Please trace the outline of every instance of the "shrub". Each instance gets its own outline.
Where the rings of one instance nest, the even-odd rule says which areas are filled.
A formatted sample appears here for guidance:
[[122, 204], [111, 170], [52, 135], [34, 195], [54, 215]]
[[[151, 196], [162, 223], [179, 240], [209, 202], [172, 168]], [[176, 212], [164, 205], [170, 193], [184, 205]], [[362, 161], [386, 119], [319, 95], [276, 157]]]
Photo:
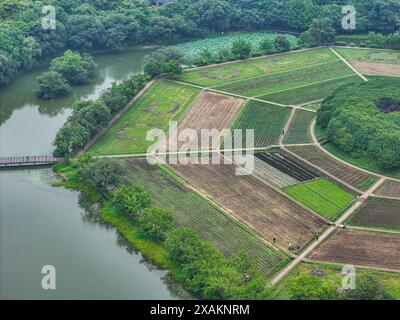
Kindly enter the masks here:
[[62, 74], [52, 71], [44, 73], [36, 78], [37, 83], [37, 87], [36, 94], [38, 98], [47, 99], [51, 99], [55, 98], [69, 95], [71, 92], [71, 88], [67, 81]]
[[115, 191], [113, 195], [113, 201], [118, 208], [124, 213], [134, 218], [135, 218], [145, 209], [150, 207], [150, 197], [148, 193], [144, 191], [142, 187], [136, 186], [122, 186]]
[[167, 237], [168, 233], [172, 230], [173, 224], [173, 213], [170, 211], [158, 208], [146, 208], [139, 216], [137, 222], [143, 233], [147, 237], [154, 240], [159, 242], [163, 242]]

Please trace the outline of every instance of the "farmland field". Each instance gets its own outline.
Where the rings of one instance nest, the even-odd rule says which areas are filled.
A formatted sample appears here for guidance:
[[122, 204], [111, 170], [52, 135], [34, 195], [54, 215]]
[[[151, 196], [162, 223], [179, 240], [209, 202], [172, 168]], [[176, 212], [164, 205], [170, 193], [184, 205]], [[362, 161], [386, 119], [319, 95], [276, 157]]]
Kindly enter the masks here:
[[377, 198], [371, 198], [360, 210], [355, 213], [347, 223], [348, 225], [360, 227], [373, 228], [386, 230], [393, 231], [400, 231], [400, 200], [393, 200]]
[[312, 142], [310, 131], [310, 126], [313, 119], [315, 118], [316, 114], [312, 112], [306, 111], [301, 109], [297, 109], [295, 113], [288, 131], [286, 134], [284, 141], [285, 144], [297, 144], [308, 143]]
[[262, 96], [259, 99], [287, 105], [298, 105], [313, 101], [321, 100], [327, 97], [333, 93], [339, 87], [353, 83], [362, 81], [359, 76], [355, 75], [345, 76], [346, 77], [326, 81], [315, 84], [308, 85], [298, 88], [286, 90], [279, 92]]
[[125, 178], [125, 182], [129, 184], [140, 185], [149, 193], [154, 205], [166, 209], [173, 211], [176, 227], [184, 226], [193, 228], [198, 231], [205, 240], [215, 243], [220, 250], [225, 254], [230, 255], [240, 250], [244, 250], [253, 260], [258, 261], [264, 272], [269, 272], [276, 266], [285, 260], [284, 255], [277, 250], [269, 246], [259, 237], [242, 225], [228, 216], [213, 205], [207, 200], [188, 188], [177, 180], [172, 173], [168, 172], [156, 165], [149, 165], [146, 160], [135, 160], [133, 161], [124, 161], [124, 165], [128, 168], [128, 173]]
[[266, 152], [264, 153], [257, 153], [256, 157], [266, 163], [296, 180], [299, 182], [303, 182], [315, 179], [321, 176], [315, 170], [309, 168], [299, 161], [281, 153], [275, 152]]
[[317, 166], [350, 185], [361, 190], [367, 189], [368, 187], [376, 181], [376, 177], [359, 170], [351, 167], [338, 161], [331, 157], [315, 146], [291, 146], [287, 148], [287, 149], [293, 152], [302, 158]]
[[[238, 113], [245, 101], [245, 100], [217, 93], [205, 91], [199, 97], [195, 103], [194, 103], [181, 122], [178, 127], [179, 131], [186, 129], [196, 130], [200, 137], [200, 130], [203, 129], [210, 129], [208, 130], [216, 129], [220, 131], [223, 129], [228, 129]], [[208, 141], [201, 141], [202, 145], [199, 149], [215, 149], [219, 147], [222, 141], [215, 146], [212, 145], [212, 142], [206, 143]], [[178, 151], [183, 144], [183, 141], [178, 147]], [[177, 151], [173, 148], [170, 148], [169, 151]], [[191, 149], [197, 149], [196, 145]]]
[[353, 75], [353, 71], [344, 63], [339, 60], [317, 65], [307, 66], [299, 69], [286, 71], [262, 76], [255, 78], [238, 81], [215, 87], [217, 89], [221, 91], [228, 92], [250, 97], [264, 96], [268, 94], [276, 93], [281, 91], [303, 87], [310, 84], [333, 79], [341, 77]]
[[222, 164], [220, 165], [174, 165], [173, 168], [182, 178], [212, 199], [238, 219], [250, 226], [268, 241], [272, 241], [273, 236], [276, 236], [276, 244], [286, 250], [290, 242], [294, 244], [298, 242], [303, 246], [315, 233], [320, 231], [325, 225], [324, 221], [300, 206], [274, 191], [262, 182], [251, 176], [247, 175], [235, 175], [235, 166]]
[[387, 197], [398, 198], [400, 199], [400, 182], [392, 180], [387, 180], [376, 190], [375, 194], [379, 196]]
[[289, 186], [299, 183], [300, 181], [281, 171], [270, 165], [266, 162], [255, 156], [255, 165], [252, 175], [256, 177], [262, 181], [275, 187], [280, 189]]
[[355, 197], [351, 194], [343, 190], [333, 183], [326, 179], [319, 179], [292, 186], [285, 189], [285, 192], [295, 199], [313, 210], [329, 220], [333, 220], [349, 206]]
[[337, 57], [328, 49], [316, 49], [304, 51], [279, 54], [256, 59], [201, 68], [185, 71], [178, 79], [178, 80], [208, 87], [220, 85], [233, 81], [242, 80], [274, 73], [278, 72], [287, 71], [307, 66], [329, 62], [333, 61], [337, 61]]
[[170, 82], [162, 81], [158, 81], [145, 92], [144, 94], [94, 146], [91, 151], [96, 154], [116, 154], [145, 153], [147, 149], [153, 142], [147, 142], [146, 139], [147, 132], [152, 129], [158, 128], [166, 131], [171, 120], [178, 120], [184, 113], [198, 94], [199, 90], [194, 88], [180, 85]]
[[366, 62], [354, 61], [350, 61], [351, 65], [357, 69], [360, 73], [367, 75], [383, 76], [396, 77], [400, 77], [400, 64], [394, 64], [378, 63]]
[[[275, 33], [261, 32], [244, 32], [242, 33], [237, 33], [203, 39], [181, 43], [181, 44], [170, 46], [179, 50], [183, 53], [184, 57], [189, 63], [193, 63], [194, 60], [199, 57], [204, 50], [208, 50], [211, 54], [216, 55], [221, 48], [230, 50], [234, 41], [240, 39], [244, 39], [252, 44], [252, 53], [257, 52], [260, 44], [264, 39], [274, 40], [279, 35]], [[294, 49], [298, 48], [298, 40], [295, 36], [288, 34], [284, 34], [291, 44], [291, 48]]]
[[[265, 103], [257, 101], [249, 101], [245, 106], [243, 111], [235, 121], [233, 125], [233, 129], [254, 129], [254, 147], [268, 147], [266, 146], [277, 144], [290, 114], [291, 109], [277, 106], [269, 105]], [[245, 136], [243, 133], [243, 141], [245, 142]]]
[[343, 56], [346, 60], [353, 60], [373, 62], [394, 63], [400, 63], [400, 51], [393, 51], [374, 49], [368, 49], [346, 48], [335, 48], [336, 51]]
[[317, 248], [309, 257], [311, 259], [328, 262], [357, 265], [371, 267], [386, 268], [396, 270], [400, 270], [400, 234], [343, 229], [339, 229], [336, 233]]

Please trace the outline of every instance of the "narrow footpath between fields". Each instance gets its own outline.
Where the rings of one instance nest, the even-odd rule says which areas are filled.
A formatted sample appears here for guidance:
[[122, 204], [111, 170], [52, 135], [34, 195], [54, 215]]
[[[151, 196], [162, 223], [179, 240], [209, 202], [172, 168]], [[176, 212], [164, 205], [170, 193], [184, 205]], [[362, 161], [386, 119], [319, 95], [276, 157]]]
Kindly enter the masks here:
[[273, 286], [280, 282], [299, 264], [319, 245], [330, 236], [332, 235], [337, 228], [342, 227], [342, 223], [358, 209], [371, 195], [378, 188], [379, 188], [386, 179], [382, 177], [378, 182], [367, 191], [363, 195], [359, 197], [357, 202], [352, 206], [342, 215], [337, 219], [333, 225], [332, 225], [309, 246], [296, 258], [285, 268], [276, 276], [275, 276], [271, 282]]

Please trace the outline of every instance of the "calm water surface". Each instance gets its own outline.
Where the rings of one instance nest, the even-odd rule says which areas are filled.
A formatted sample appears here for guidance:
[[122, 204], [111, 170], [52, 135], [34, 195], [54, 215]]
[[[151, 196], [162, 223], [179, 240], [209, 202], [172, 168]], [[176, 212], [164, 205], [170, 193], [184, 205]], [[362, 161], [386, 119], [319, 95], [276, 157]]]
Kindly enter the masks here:
[[[50, 169], [0, 172], [0, 299], [63, 299], [174, 299], [178, 298], [164, 278], [166, 271], [152, 270], [143, 260], [140, 254], [132, 252], [117, 235], [115, 230], [98, 222], [84, 199], [78, 192], [52, 187], [52, 183], [56, 181]], [[131, 50], [120, 53], [96, 57], [99, 71], [99, 76], [95, 83], [74, 89], [72, 97], [46, 102], [37, 100], [34, 95], [35, 77], [45, 70], [38, 70], [21, 76], [6, 88], [0, 90], [0, 156], [37, 155], [50, 155], [53, 149], [51, 144], [56, 132], [69, 116], [73, 102], [80, 99], [97, 99], [112, 82], [121, 80], [142, 69], [142, 58], [150, 51], [140, 50]], [[41, 270], [44, 265], [53, 265], [56, 269], [56, 290], [46, 291], [41, 288], [42, 275]]]

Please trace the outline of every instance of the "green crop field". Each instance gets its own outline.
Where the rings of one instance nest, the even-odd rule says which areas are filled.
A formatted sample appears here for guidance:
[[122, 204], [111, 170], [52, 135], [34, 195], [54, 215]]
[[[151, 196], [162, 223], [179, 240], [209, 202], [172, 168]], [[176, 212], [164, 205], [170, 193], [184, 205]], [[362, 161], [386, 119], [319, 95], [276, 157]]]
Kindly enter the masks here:
[[[176, 48], [183, 54], [188, 63], [192, 63], [204, 50], [208, 50], [211, 54], [216, 55], [220, 49], [225, 49], [230, 50], [234, 41], [240, 39], [246, 40], [252, 44], [252, 53], [256, 53], [259, 48], [261, 42], [265, 39], [275, 40], [278, 34], [265, 32], [243, 32], [239, 33], [235, 33], [222, 36], [210, 37], [203, 39], [181, 43], [181, 44], [170, 46], [170, 48]], [[282, 34], [288, 39], [291, 44], [291, 48], [295, 49], [299, 47], [298, 43], [298, 39], [296, 36], [288, 34]]]
[[335, 50], [345, 58], [349, 60], [355, 60], [366, 61], [377, 62], [396, 63], [400, 63], [400, 51], [391, 51], [375, 49], [368, 49], [346, 48], [335, 48]]
[[377, 229], [387, 231], [400, 231], [400, 200], [395, 200], [379, 198], [371, 198], [365, 203], [363, 207], [354, 214], [346, 224], [353, 226], [367, 228]]
[[332, 220], [336, 218], [343, 210], [349, 206], [354, 199], [354, 195], [347, 192], [340, 188], [335, 184], [326, 179], [318, 179], [312, 181], [285, 188], [285, 192], [292, 197], [326, 218]]
[[275, 93], [270, 94], [259, 97], [259, 99], [278, 103], [288, 105], [300, 105], [309, 102], [320, 100], [325, 98], [329, 96], [337, 89], [345, 85], [351, 84], [357, 82], [362, 82], [361, 78], [357, 75], [350, 75], [348, 76], [342, 77], [329, 80], [315, 84], [307, 85], [297, 88], [282, 91]]
[[312, 112], [303, 110], [301, 109], [296, 110], [296, 111], [288, 131], [285, 137], [284, 142], [286, 144], [297, 144], [308, 143], [312, 142], [310, 131], [310, 126], [312, 121], [316, 116], [316, 114]]
[[199, 92], [198, 89], [164, 81], [159, 81], [154, 84], [119, 120], [94, 146], [91, 151], [96, 154], [118, 154], [145, 153], [147, 149], [153, 142], [146, 141], [147, 132], [152, 129], [159, 128], [167, 132], [169, 121], [179, 119], [190, 105]]
[[207, 200], [182, 184], [176, 176], [166, 168], [164, 169], [156, 165], [151, 165], [145, 160], [136, 160], [132, 161], [124, 161], [124, 165], [128, 168], [128, 173], [125, 178], [128, 184], [141, 185], [150, 195], [154, 206], [156, 206], [173, 211], [176, 227], [183, 226], [195, 228], [205, 240], [215, 243], [222, 252], [229, 255], [237, 252], [241, 250], [245, 251], [253, 261], [258, 261], [264, 272], [268, 273], [277, 266], [286, 261], [285, 256], [276, 249], [272, 248], [246, 227], [231, 218], [221, 211]]
[[221, 85], [229, 82], [247, 79], [273, 73], [291, 70], [307, 66], [339, 60], [332, 52], [327, 49], [316, 49], [307, 51], [280, 54], [258, 59], [248, 60], [240, 62], [201, 68], [185, 72], [178, 78], [178, 80], [208, 87], [213, 86]]
[[307, 85], [336, 78], [354, 74], [354, 73], [346, 64], [339, 60], [318, 65], [303, 67], [298, 69], [276, 73], [260, 77], [239, 81], [216, 87], [214, 88], [223, 91], [238, 94], [249, 97], [262, 96], [269, 94], [276, 93], [286, 90], [298, 88]]
[[[244, 108], [242, 113], [238, 117], [233, 126], [233, 129], [254, 129], [254, 147], [265, 147], [279, 143], [279, 138], [284, 128], [290, 114], [291, 109], [272, 105], [257, 101], [250, 101]], [[245, 135], [243, 132], [243, 147], [245, 147]], [[246, 146], [249, 148], [253, 146]]]

